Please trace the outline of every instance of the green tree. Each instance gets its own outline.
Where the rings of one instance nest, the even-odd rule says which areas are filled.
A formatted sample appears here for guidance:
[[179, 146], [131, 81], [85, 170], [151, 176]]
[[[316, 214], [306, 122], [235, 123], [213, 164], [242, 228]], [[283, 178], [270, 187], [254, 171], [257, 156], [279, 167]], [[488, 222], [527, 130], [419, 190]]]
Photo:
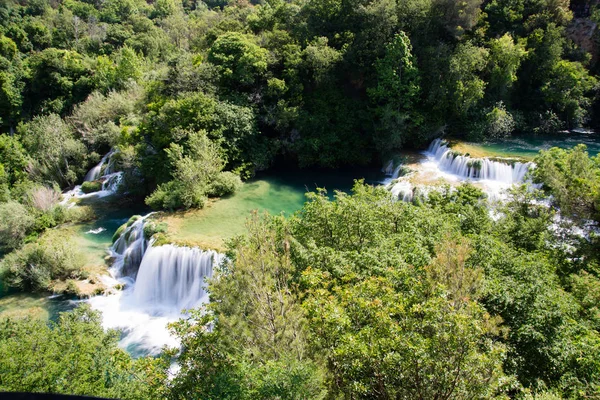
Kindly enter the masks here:
[[399, 148], [408, 140], [415, 129], [419, 127], [422, 116], [415, 110], [420, 90], [420, 78], [415, 59], [411, 52], [412, 48], [409, 38], [404, 32], [400, 32], [386, 47], [386, 52], [384, 57], [377, 60], [375, 66], [377, 77], [377, 83], [375, 87], [367, 89], [369, 96], [376, 105], [376, 113], [380, 119], [378, 128], [379, 134], [374, 138], [379, 151]]
[[579, 145], [569, 150], [555, 148], [545, 151], [541, 151], [534, 161], [537, 167], [533, 171], [534, 182], [543, 183], [543, 189], [553, 196], [554, 200], [564, 214], [579, 221], [590, 219], [600, 222], [600, 161], [599, 157], [589, 158], [586, 145]]
[[268, 52], [255, 43], [251, 37], [237, 32], [227, 32], [218, 37], [209, 50], [208, 55], [208, 61], [216, 65], [224, 85], [231, 88], [241, 84], [241, 87], [248, 87], [253, 85], [264, 76], [268, 66]]
[[135, 361], [123, 350], [117, 346], [119, 336], [116, 331], [103, 332], [100, 313], [91, 310], [88, 306], [80, 306], [73, 311], [61, 314], [58, 322], [48, 324], [44, 321], [27, 319], [23, 320], [0, 320], [0, 390], [39, 393], [57, 393], [127, 399], [160, 398], [160, 387], [155, 383], [165, 378], [159, 374], [158, 361], [143, 358]]
[[[182, 340], [184, 349], [178, 359], [182, 370], [172, 382], [171, 397], [179, 399], [194, 396], [211, 399], [224, 398], [241, 398], [318, 399], [324, 397], [323, 376], [318, 363], [311, 360], [308, 351], [306, 321], [297, 295], [292, 286], [293, 268], [289, 255], [289, 242], [279, 220], [260, 219], [255, 215], [247, 224], [248, 234], [231, 242], [230, 247], [231, 260], [219, 268], [217, 274], [210, 282], [211, 303], [207, 306], [210, 314], [202, 316], [196, 312], [190, 320], [183, 320], [174, 325], [174, 331]], [[211, 330], [205, 329], [210, 321], [214, 324]]]
[[46, 116], [38, 116], [29, 122], [19, 125], [17, 130], [23, 145], [32, 156], [32, 163], [29, 169], [30, 175], [35, 179], [52, 184], [56, 182], [63, 187], [72, 185], [86, 172], [86, 149], [82, 142], [74, 137], [71, 127], [56, 114], [51, 114]]

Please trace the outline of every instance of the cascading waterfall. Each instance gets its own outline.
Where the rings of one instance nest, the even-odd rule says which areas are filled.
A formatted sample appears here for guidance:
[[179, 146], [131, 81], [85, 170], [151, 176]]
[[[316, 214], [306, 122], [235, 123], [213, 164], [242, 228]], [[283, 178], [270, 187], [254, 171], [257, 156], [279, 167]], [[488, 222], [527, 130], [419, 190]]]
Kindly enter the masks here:
[[197, 248], [179, 247], [172, 245], [150, 246], [146, 252], [139, 269], [133, 293], [134, 300], [137, 305], [155, 311], [171, 311], [177, 313], [184, 309], [189, 309], [200, 305], [208, 300], [206, 289], [205, 278], [211, 277], [214, 263], [219, 263], [222, 259], [222, 255], [213, 251], [204, 251]]
[[106, 165], [104, 176], [111, 171], [106, 172], [106, 170], [111, 163], [112, 165], [111, 159], [112, 155], [116, 152], [112, 150], [104, 156], [99, 163], [90, 170], [85, 176], [84, 181], [95, 181], [101, 177], [103, 167]]
[[67, 204], [70, 199], [76, 198], [99, 197], [105, 197], [114, 194], [117, 190], [121, 182], [123, 173], [120, 171], [114, 171], [114, 161], [113, 157], [117, 151], [113, 149], [103, 157], [100, 162], [89, 171], [84, 178], [84, 182], [88, 182], [102, 180], [102, 187], [100, 191], [85, 194], [81, 189], [81, 185], [77, 185], [72, 189], [63, 193], [63, 199], [60, 204]]
[[447, 182], [456, 182], [471, 181], [479, 185], [488, 195], [492, 199], [499, 199], [503, 198], [505, 190], [512, 185], [525, 181], [528, 171], [535, 167], [533, 163], [511, 162], [494, 161], [486, 158], [472, 158], [468, 156], [457, 154], [450, 149], [447, 144], [440, 139], [436, 139], [430, 145], [427, 151], [423, 152], [424, 158], [415, 165], [413, 173], [408, 177], [398, 178], [402, 165], [395, 166], [392, 161], [383, 169], [390, 178], [384, 182], [389, 190], [393, 193], [395, 197], [404, 201], [412, 201], [415, 195], [415, 191], [419, 190], [419, 195], [427, 196], [430, 191], [440, 186], [440, 180]]
[[473, 179], [488, 180], [511, 184], [519, 183], [524, 181], [525, 176], [533, 164], [529, 163], [514, 162], [510, 164], [491, 160], [484, 158], [472, 158], [468, 156], [461, 155], [457, 155], [440, 139], [435, 139], [429, 147], [427, 153], [431, 156], [438, 162], [440, 169], [464, 179]]
[[128, 227], [114, 243], [110, 250], [111, 255], [114, 261], [111, 269], [116, 278], [128, 277], [135, 279], [139, 268], [147, 248], [148, 242], [144, 235], [144, 224], [146, 219], [150, 214], [141, 217]]
[[125, 289], [107, 296], [98, 296], [89, 300], [93, 308], [103, 312], [103, 326], [107, 329], [121, 329], [124, 333], [120, 345], [136, 355], [158, 354], [164, 345], [175, 346], [180, 345], [169, 331], [166, 325], [181, 318], [183, 310], [198, 307], [208, 300], [205, 278], [212, 277], [213, 266], [222, 261], [225, 256], [213, 251], [206, 251], [196, 248], [169, 245], [155, 246], [144, 237], [144, 226], [150, 214], [138, 219], [127, 227], [110, 249], [114, 260], [111, 272], [118, 282], [125, 283]]

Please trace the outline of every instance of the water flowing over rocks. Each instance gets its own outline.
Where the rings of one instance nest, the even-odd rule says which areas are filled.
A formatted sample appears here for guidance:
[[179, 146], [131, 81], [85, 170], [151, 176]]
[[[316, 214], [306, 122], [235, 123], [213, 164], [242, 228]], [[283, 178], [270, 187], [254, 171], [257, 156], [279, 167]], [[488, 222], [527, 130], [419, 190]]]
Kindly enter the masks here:
[[114, 171], [114, 166], [115, 162], [113, 156], [118, 152], [113, 149], [103, 157], [98, 164], [91, 169], [86, 175], [83, 182], [103, 181], [102, 182], [101, 190], [99, 191], [88, 193], [83, 192], [81, 185], [77, 185], [72, 189], [63, 193], [63, 199], [60, 204], [66, 205], [70, 200], [75, 199], [95, 197], [98, 198], [109, 196], [116, 193], [122, 180], [123, 171]]
[[151, 214], [136, 220], [122, 232], [111, 248], [113, 263], [111, 270], [115, 284], [125, 285], [125, 289], [107, 296], [99, 296], [89, 300], [93, 308], [102, 311], [104, 328], [123, 329], [124, 335], [120, 344], [133, 354], [158, 354], [164, 345], [177, 346], [177, 341], [169, 333], [167, 325], [182, 317], [185, 310], [201, 306], [208, 301], [206, 278], [211, 278], [214, 267], [224, 259], [223, 255], [211, 250], [205, 250], [168, 244], [156, 246], [144, 236], [144, 226]]
[[399, 177], [403, 164], [395, 166], [392, 161], [383, 169], [389, 177], [385, 184], [395, 197], [404, 201], [412, 201], [416, 193], [424, 195], [444, 184], [454, 185], [464, 182], [470, 182], [484, 190], [492, 200], [502, 198], [505, 191], [513, 185], [525, 182], [528, 173], [535, 165], [530, 162], [521, 162], [513, 159], [499, 160], [494, 160], [487, 158], [473, 158], [467, 155], [457, 154], [442, 139], [435, 139], [430, 145], [427, 151], [423, 152], [419, 160], [407, 166], [411, 171], [408, 175]]

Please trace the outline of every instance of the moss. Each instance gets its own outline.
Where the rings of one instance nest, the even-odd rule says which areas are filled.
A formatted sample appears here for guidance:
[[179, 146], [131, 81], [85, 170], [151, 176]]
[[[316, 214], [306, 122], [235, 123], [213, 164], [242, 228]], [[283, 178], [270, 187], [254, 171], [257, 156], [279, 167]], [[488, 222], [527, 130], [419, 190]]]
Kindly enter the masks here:
[[98, 181], [87, 181], [89, 182], [84, 182], [81, 186], [81, 190], [85, 193], [90, 193], [100, 191], [102, 188], [102, 182]]
[[128, 227], [127, 223], [125, 223], [119, 227], [115, 232], [113, 235], [112, 240], [113, 243], [115, 243], [127, 228]]
[[132, 225], [138, 220], [142, 218], [143, 217], [139, 215], [135, 215], [131, 217], [130, 218], [126, 224], [127, 228], [128, 227]]
[[149, 240], [151, 238], [156, 234], [163, 233], [167, 233], [168, 227], [167, 223], [163, 222], [158, 222], [150, 221], [144, 225], [144, 234], [145, 238]]
[[140, 215], [134, 215], [125, 223], [118, 228], [113, 235], [112, 239], [112, 243], [115, 243], [121, 236], [126, 230], [126, 229], [132, 225], [138, 220], [142, 218]]

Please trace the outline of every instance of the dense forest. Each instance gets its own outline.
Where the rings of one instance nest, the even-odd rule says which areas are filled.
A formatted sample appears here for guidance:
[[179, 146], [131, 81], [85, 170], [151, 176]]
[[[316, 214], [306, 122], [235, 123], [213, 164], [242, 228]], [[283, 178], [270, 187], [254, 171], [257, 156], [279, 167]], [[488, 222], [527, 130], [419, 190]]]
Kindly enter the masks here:
[[[61, 205], [61, 193], [81, 182], [89, 170], [111, 151], [122, 177], [119, 201], [143, 203], [156, 211], [201, 208], [211, 199], [235, 194], [244, 181], [269, 168], [381, 165], [401, 149], [420, 149], [443, 134], [476, 142], [524, 134], [563, 135], [570, 129], [600, 126], [599, 81], [600, 5], [595, 1], [535, 0], [0, 0], [0, 256], [0, 274], [5, 285], [28, 291], [52, 291], [56, 281], [70, 282], [86, 276], [75, 244], [53, 227], [94, 219], [93, 207]], [[183, 346], [166, 350], [160, 356], [134, 358], [118, 346], [119, 332], [102, 330], [99, 313], [83, 305], [50, 323], [33, 319], [0, 319], [0, 391], [52, 392], [129, 399], [488, 399], [592, 399], [600, 396], [600, 156], [590, 157], [584, 145], [567, 150], [554, 148], [537, 155], [530, 177], [535, 186], [514, 186], [505, 202], [492, 205], [483, 191], [469, 184], [442, 188], [410, 203], [398, 201], [387, 190], [357, 181], [351, 194], [311, 192], [304, 207], [290, 218], [256, 214], [249, 218], [246, 234], [229, 240], [227, 257], [209, 283], [211, 302], [170, 327]], [[100, 191], [103, 182], [88, 179], [80, 188], [85, 192]]]

